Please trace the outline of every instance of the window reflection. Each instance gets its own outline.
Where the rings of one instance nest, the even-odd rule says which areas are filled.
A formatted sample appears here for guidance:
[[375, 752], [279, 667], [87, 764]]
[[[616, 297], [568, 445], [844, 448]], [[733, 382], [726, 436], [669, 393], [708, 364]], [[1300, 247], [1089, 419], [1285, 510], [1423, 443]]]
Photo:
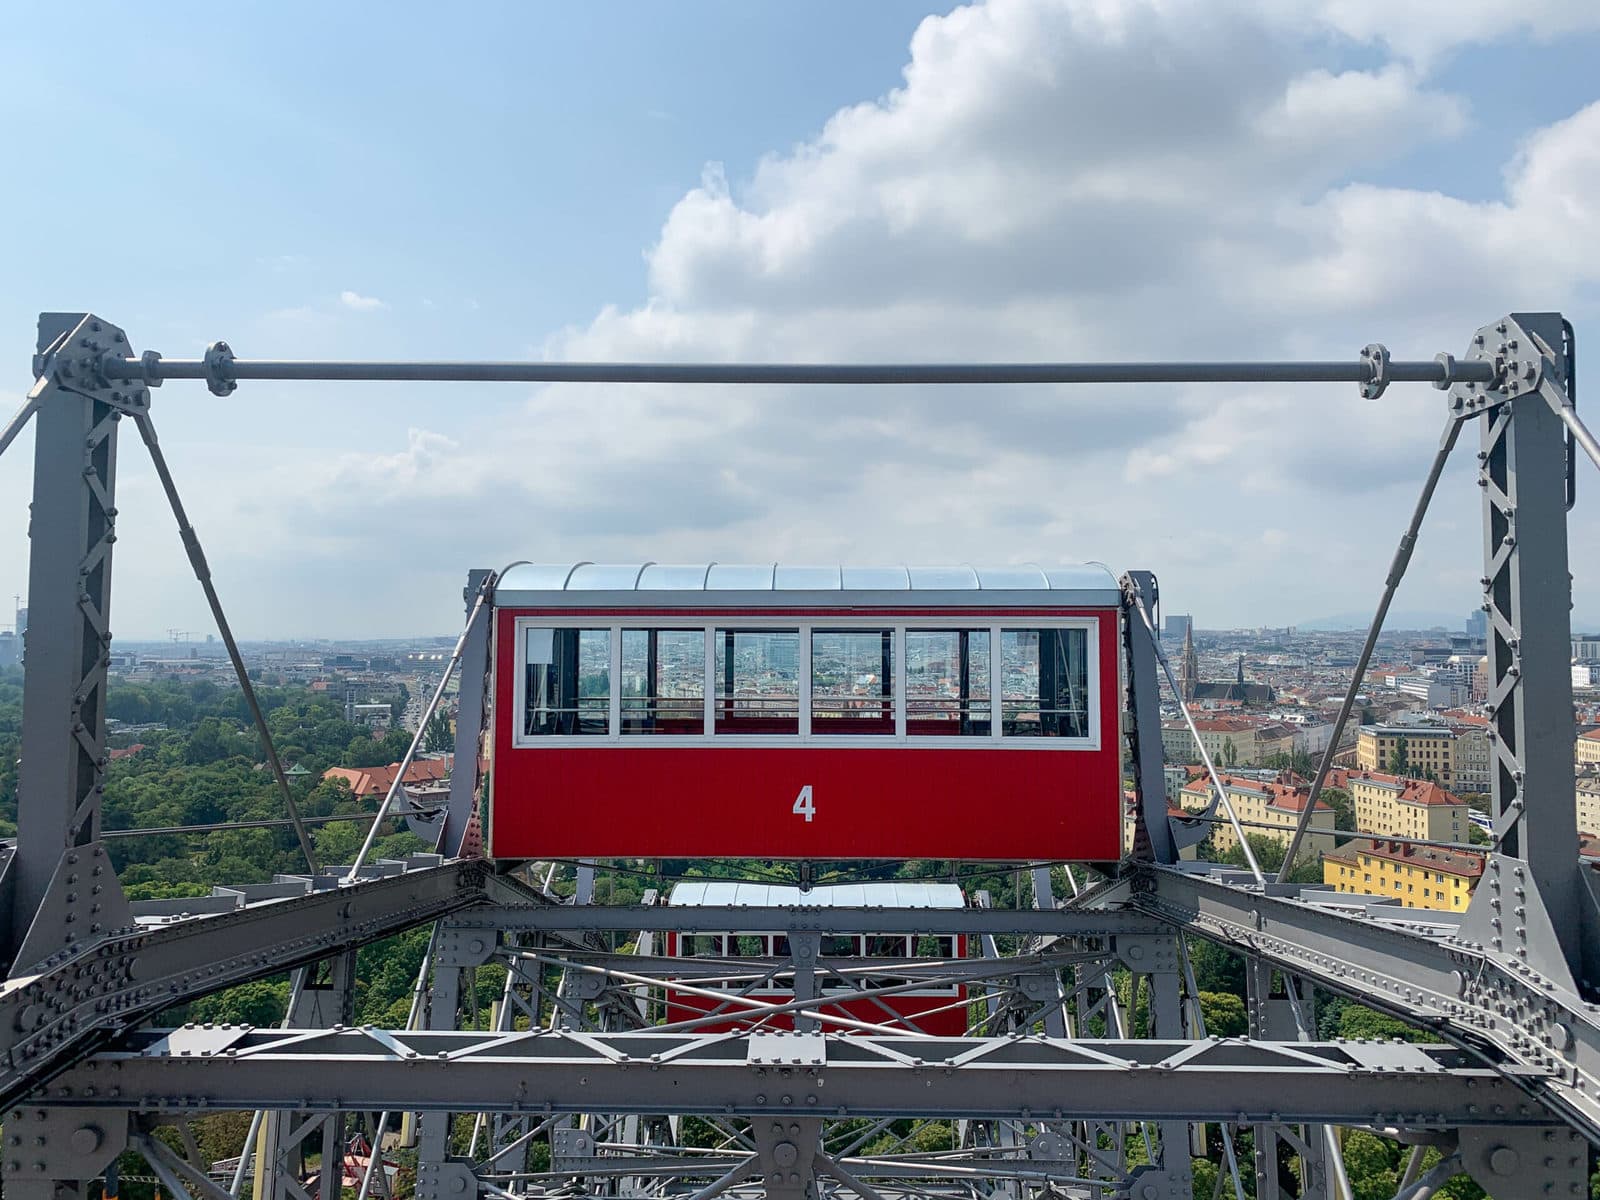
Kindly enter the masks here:
[[1001, 638], [1003, 691], [1002, 696], [1002, 736], [1088, 737], [1087, 630], [1080, 629], [1002, 630]]
[[798, 630], [749, 630], [719, 629], [715, 631], [717, 687], [714, 730], [719, 734], [798, 734], [799, 701]]
[[606, 629], [557, 629], [533, 627], [525, 630], [526, 704], [524, 730], [526, 735], [606, 735], [609, 727], [610, 679], [610, 631]]
[[704, 630], [659, 630], [625, 629], [621, 631], [622, 656], [620, 680], [622, 732], [632, 734], [704, 734], [705, 640]]
[[956, 631], [907, 630], [906, 635], [906, 687], [907, 733], [914, 736], [988, 736], [991, 731], [990, 680], [990, 633], [986, 630]]
[[812, 633], [812, 733], [818, 735], [853, 734], [890, 734], [894, 733], [893, 681], [893, 634], [891, 630], [854, 631], [818, 630]]

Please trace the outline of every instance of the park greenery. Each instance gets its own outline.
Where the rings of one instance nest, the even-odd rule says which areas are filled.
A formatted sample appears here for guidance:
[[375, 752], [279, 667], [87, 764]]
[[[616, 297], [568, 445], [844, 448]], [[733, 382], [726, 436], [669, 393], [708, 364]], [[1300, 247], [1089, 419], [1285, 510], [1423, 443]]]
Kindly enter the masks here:
[[[204, 895], [212, 884], [261, 881], [307, 868], [290, 827], [177, 831], [181, 827], [282, 819], [283, 804], [238, 690], [206, 681], [172, 680], [134, 683], [112, 681], [107, 716], [143, 729], [111, 738], [118, 749], [143, 748], [109, 762], [103, 813], [109, 849], [130, 899]], [[355, 819], [316, 825], [311, 833], [319, 865], [349, 863], [367, 830], [374, 804], [354, 798], [343, 781], [322, 779], [330, 766], [369, 767], [397, 761], [410, 738], [399, 727], [381, 735], [346, 720], [340, 703], [304, 687], [261, 687], [262, 706], [301, 809], [308, 817], [350, 816]], [[363, 948], [357, 953], [354, 1020], [394, 1029], [405, 1025], [430, 935], [421, 927]], [[1033, 904], [1029, 872], [991, 864], [915, 860], [899, 862], [815, 864], [817, 883], [845, 876], [953, 881], [999, 908]], [[596, 903], [627, 903], [684, 876], [794, 881], [791, 863], [679, 859], [604, 863], [596, 884]], [[1229, 1038], [1249, 1033], [1243, 960], [1196, 938], [1189, 945], [1205, 1032]], [[280, 974], [206, 996], [161, 1014], [160, 1022], [207, 1021], [265, 1026], [285, 1019], [290, 980]], [[1341, 1132], [1355, 1200], [1392, 1197], [1405, 1167], [1405, 1148], [1359, 1130]], [[0, 671], [0, 835], [15, 835], [16, 781], [22, 699], [21, 673]], [[1420, 1030], [1339, 997], [1317, 996], [1317, 1033], [1320, 1037], [1428, 1039]], [[250, 1115], [225, 1112], [191, 1123], [202, 1148], [217, 1159], [238, 1154]], [[502, 967], [478, 967], [466, 984], [464, 1020], [486, 1029], [505, 980]], [[868, 1154], [902, 1135], [927, 1151], [950, 1148], [954, 1135], [948, 1122], [897, 1125], [863, 1148]], [[1196, 1200], [1211, 1200], [1227, 1167], [1218, 1126], [1208, 1126], [1207, 1154], [1195, 1160]], [[1136, 1035], [1149, 1031], [1148, 992], [1124, 971], [1115, 979]], [[120, 1162], [125, 1200], [142, 1200], [153, 1195], [142, 1160], [130, 1153]], [[375, 856], [400, 856], [426, 847], [392, 820], [374, 845]], [[1252, 834], [1248, 842], [1264, 871], [1282, 866], [1283, 846]], [[423, 734], [427, 749], [447, 749], [453, 740], [448, 722], [436, 720]], [[1324, 793], [1342, 828], [1350, 828], [1349, 795], [1332, 788]], [[690, 1144], [714, 1145], [714, 1130], [690, 1118], [680, 1134]], [[1455, 1200], [1473, 1200], [1483, 1192], [1459, 1178], [1442, 1190]], [[393, 1151], [402, 1168], [400, 1196], [414, 1179], [414, 1151]], [[1291, 878], [1315, 882], [1321, 872], [1314, 857], [1296, 866]], [[1057, 896], [1070, 895], [1072, 884], [1061, 869], [1052, 873]], [[1245, 1196], [1254, 1196], [1255, 1183], [1247, 1158], [1240, 1179]], [[116, 838], [116, 831], [152, 828], [174, 831]], [[1285, 1159], [1285, 1195], [1301, 1191]], [[1219, 858], [1244, 866], [1243, 853], [1236, 847]], [[1070, 868], [1079, 887], [1093, 881], [1083, 868]], [[548, 1145], [534, 1147], [535, 1166], [547, 1162]], [[1143, 1138], [1130, 1128], [1129, 1145], [1137, 1156]], [[1249, 1155], [1249, 1133], [1242, 1131], [1237, 1150]], [[1232, 1178], [1224, 1178], [1219, 1194], [1233, 1196]], [[1104, 1021], [1085, 1032], [1105, 1035]]]

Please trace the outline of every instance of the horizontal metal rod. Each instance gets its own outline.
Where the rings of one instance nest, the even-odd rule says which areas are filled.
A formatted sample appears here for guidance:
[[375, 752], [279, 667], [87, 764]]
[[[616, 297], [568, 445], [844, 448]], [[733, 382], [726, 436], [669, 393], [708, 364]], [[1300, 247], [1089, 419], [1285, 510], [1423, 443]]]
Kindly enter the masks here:
[[[223, 379], [424, 382], [502, 382], [927, 385], [970, 384], [1372, 382], [1374, 369], [1371, 361], [1100, 363], [932, 363], [864, 364], [794, 363], [773, 364], [685, 363], [374, 361], [317, 361], [233, 359], [219, 365]], [[107, 379], [152, 383], [182, 379], [211, 379], [212, 373], [204, 359], [151, 360], [111, 357], [101, 364]], [[1394, 361], [1387, 364], [1386, 379], [1395, 382], [1493, 382], [1494, 366], [1486, 361]]]

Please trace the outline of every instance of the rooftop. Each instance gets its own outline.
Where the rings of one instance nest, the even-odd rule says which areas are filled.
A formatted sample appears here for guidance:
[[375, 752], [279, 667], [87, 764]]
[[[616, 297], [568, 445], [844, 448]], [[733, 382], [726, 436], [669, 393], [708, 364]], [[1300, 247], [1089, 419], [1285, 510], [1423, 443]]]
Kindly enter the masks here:
[[1462, 850], [1454, 850], [1381, 839], [1358, 839], [1333, 852], [1324, 855], [1324, 860], [1354, 862], [1360, 854], [1473, 879], [1482, 875], [1486, 856], [1481, 853]]

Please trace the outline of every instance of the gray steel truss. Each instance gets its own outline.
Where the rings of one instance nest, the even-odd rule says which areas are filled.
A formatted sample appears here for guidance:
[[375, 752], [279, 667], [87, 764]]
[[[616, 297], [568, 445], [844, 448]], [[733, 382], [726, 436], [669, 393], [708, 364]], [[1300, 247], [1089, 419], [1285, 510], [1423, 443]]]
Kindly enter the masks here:
[[[1600, 1106], [1600, 887], [1575, 855], [1566, 531], [1574, 455], [1600, 451], [1575, 411], [1572, 332], [1557, 314], [1517, 314], [1478, 331], [1464, 356], [1402, 363], [1375, 345], [1348, 363], [884, 364], [303, 363], [240, 359], [221, 341], [193, 361], [134, 355], [122, 330], [91, 314], [43, 314], [28, 403], [0, 435], [1, 453], [28, 419], [37, 423], [18, 841], [0, 847], [6, 981], [0, 985], [0, 1185], [24, 1199], [75, 1195], [130, 1146], [174, 1196], [235, 1198], [249, 1177], [262, 1200], [331, 1195], [350, 1133], [415, 1139], [419, 1199], [595, 1194], [685, 1200], [738, 1196], [1056, 1200], [1063, 1196], [1189, 1200], [1192, 1156], [1213, 1124], [1225, 1150], [1217, 1188], [1246, 1200], [1240, 1135], [1252, 1134], [1255, 1196], [1349, 1200], [1336, 1131], [1354, 1125], [1416, 1145], [1400, 1193], [1416, 1198], [1463, 1171], [1500, 1199], [1582, 1194]], [[148, 431], [150, 389], [169, 379], [203, 379], [218, 397], [250, 378], [925, 385], [1346, 380], [1376, 400], [1392, 382], [1425, 381], [1449, 391], [1447, 435], [1401, 551], [1408, 555], [1440, 465], [1464, 422], [1479, 419], [1496, 846], [1469, 912], [1460, 918], [1175, 863], [1205, 827], [1168, 818], [1157, 723], [1159, 584], [1148, 571], [1124, 577], [1125, 728], [1137, 806], [1131, 859], [1058, 901], [1050, 864], [1030, 864], [1034, 907], [961, 909], [711, 908], [594, 905], [596, 864], [580, 864], [568, 904], [475, 858], [489, 716], [490, 621], [471, 623], [462, 640], [456, 771], [443, 809], [405, 814], [440, 853], [217, 890], [202, 899], [128, 904], [99, 840], [118, 420], [130, 414]], [[353, 948], [425, 922], [437, 922], [404, 1031], [349, 1026]], [[139, 1027], [157, 1012], [211, 991], [294, 968], [298, 979], [287, 1029]], [[1246, 958], [1250, 1038], [1208, 1038], [1184, 937], [1216, 942]], [[1327, 1041], [1315, 1037], [1316, 988], [1354, 998], [1429, 1030], [1443, 1045]], [[218, 1186], [186, 1122], [194, 1113], [257, 1110], [231, 1189]], [[833, 957], [826, 934], [964, 935], [978, 952], [967, 958]], [[662, 933], [780, 932], [787, 956], [710, 958], [664, 956]], [[934, 1037], [894, 1006], [906, 994], [941, 994], [968, 1034]], [[475, 978], [503, 969], [498, 1003], [481, 1012]], [[377, 1153], [364, 1174], [359, 1199], [387, 1193]], [[466, 596], [471, 611], [490, 573], [474, 572]], [[155, 1135], [171, 1124], [182, 1151]]]
[[368, 1029], [266, 1030], [221, 1026], [140, 1032], [63, 1074], [45, 1090], [51, 1107], [164, 1109], [289, 1107], [320, 1111], [361, 1110], [692, 1113], [726, 1116], [932, 1117], [1270, 1122], [1291, 1121], [1443, 1128], [1466, 1125], [1549, 1125], [1549, 1114], [1500, 1069], [1452, 1047], [1388, 1042], [1264, 1042], [1247, 1039], [1160, 1040], [855, 1036], [771, 1032], [712, 1034], [390, 1031]]

